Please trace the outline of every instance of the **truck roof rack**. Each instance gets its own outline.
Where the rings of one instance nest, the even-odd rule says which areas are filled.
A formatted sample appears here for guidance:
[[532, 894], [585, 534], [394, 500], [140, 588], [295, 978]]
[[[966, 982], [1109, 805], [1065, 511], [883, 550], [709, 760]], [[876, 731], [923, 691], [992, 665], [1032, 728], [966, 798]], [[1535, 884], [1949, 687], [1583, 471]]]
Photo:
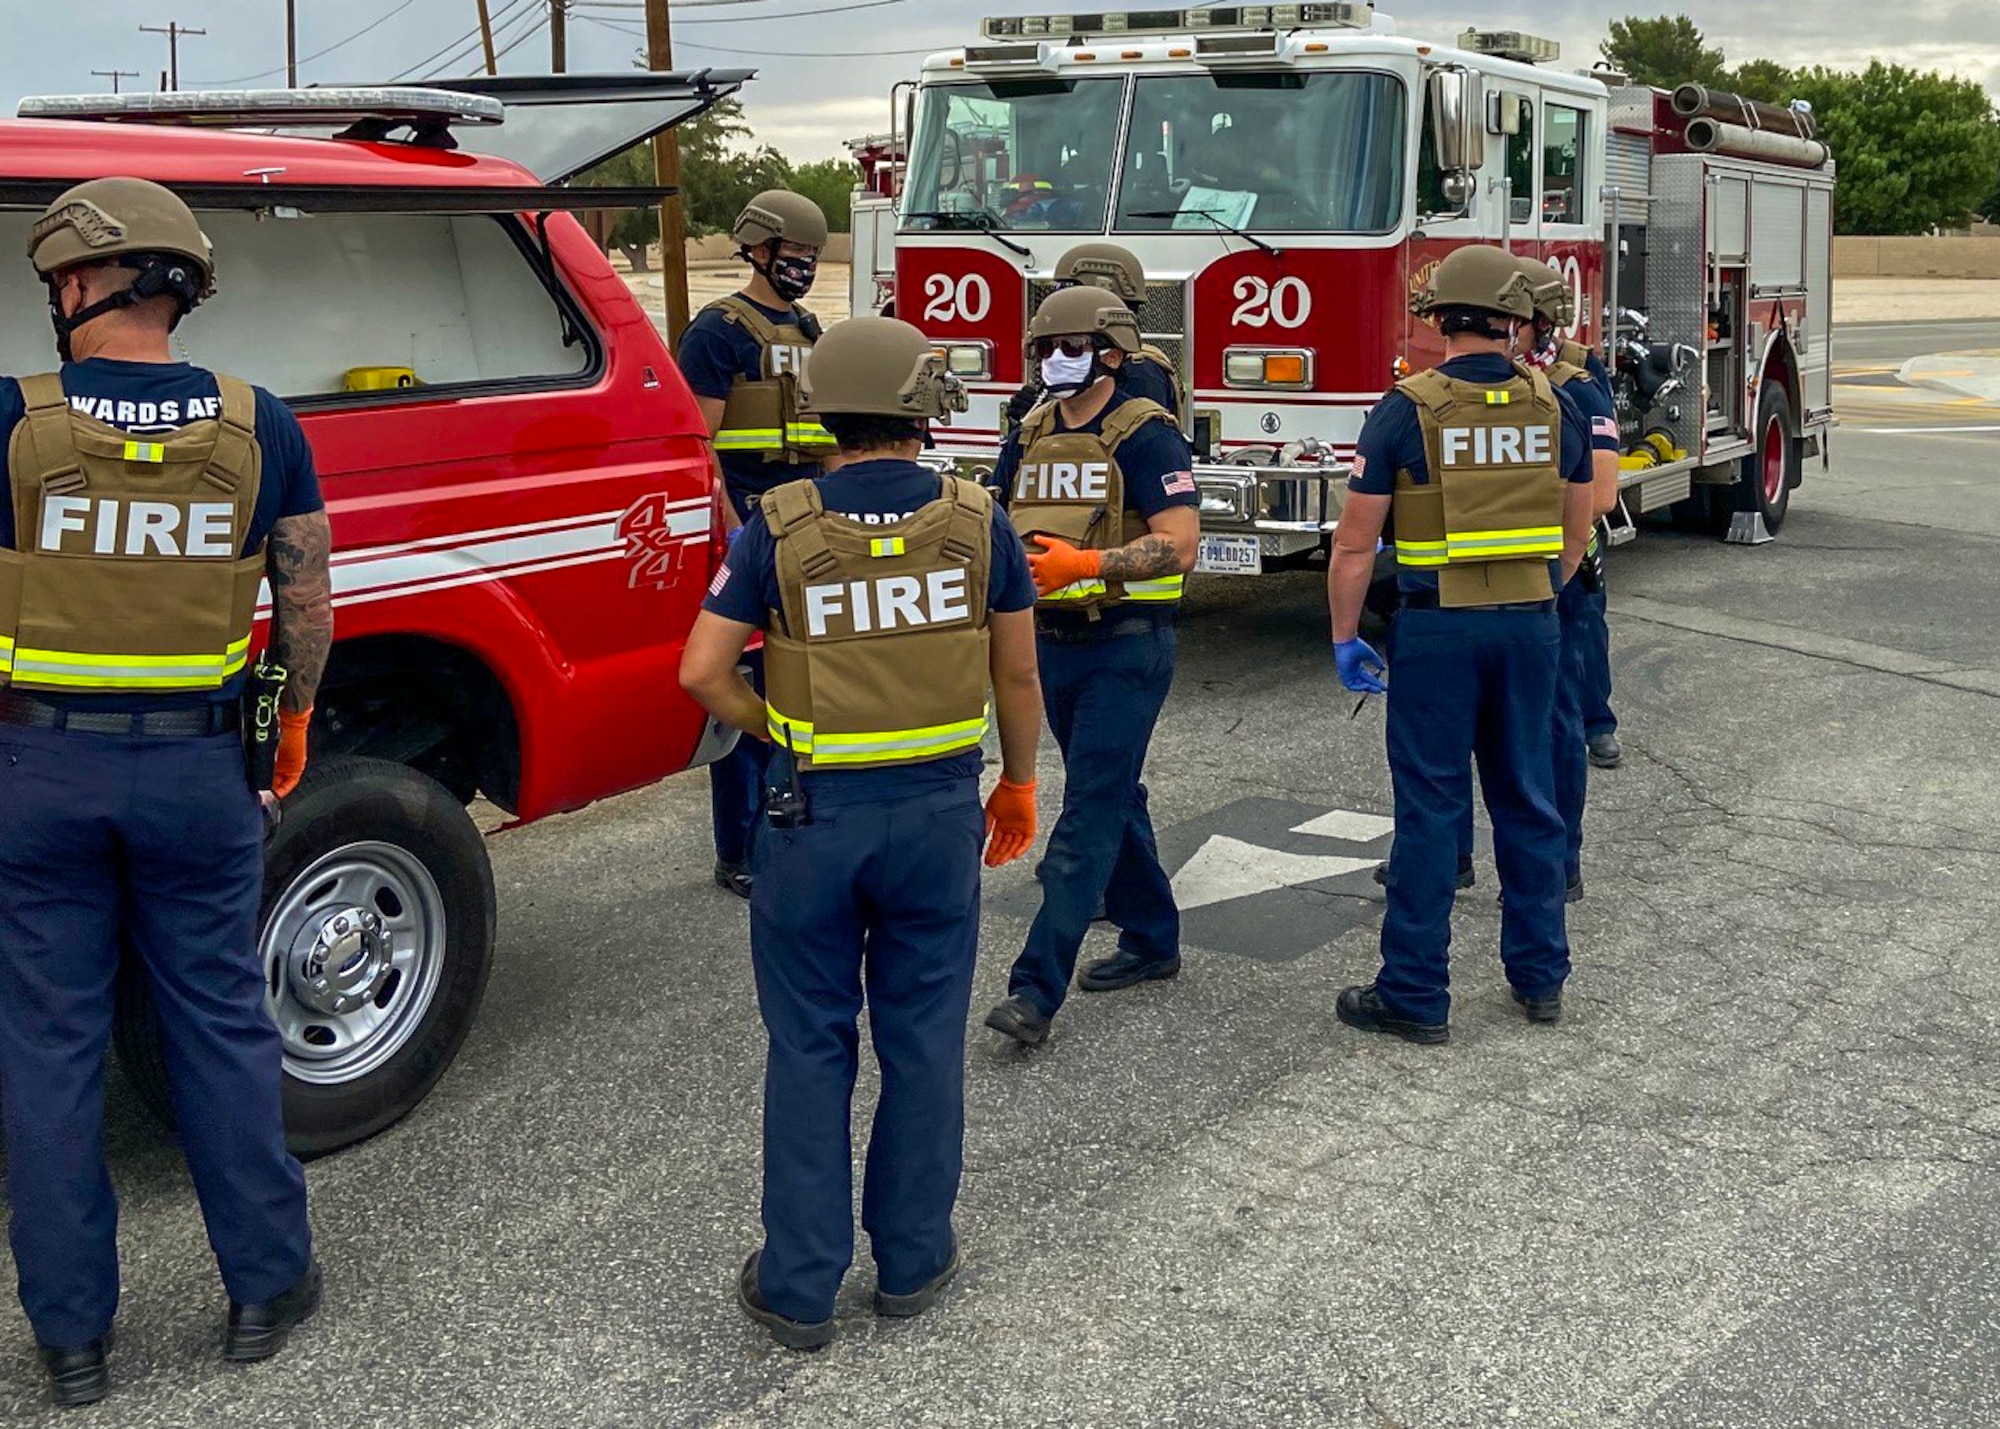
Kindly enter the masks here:
[[499, 125], [506, 117], [505, 105], [491, 96], [433, 88], [392, 86], [206, 91], [32, 97], [21, 100], [16, 114], [22, 118], [227, 128], [340, 128], [354, 137], [385, 138], [399, 130], [409, 130], [411, 143], [435, 147], [455, 147], [449, 131], [455, 125]]

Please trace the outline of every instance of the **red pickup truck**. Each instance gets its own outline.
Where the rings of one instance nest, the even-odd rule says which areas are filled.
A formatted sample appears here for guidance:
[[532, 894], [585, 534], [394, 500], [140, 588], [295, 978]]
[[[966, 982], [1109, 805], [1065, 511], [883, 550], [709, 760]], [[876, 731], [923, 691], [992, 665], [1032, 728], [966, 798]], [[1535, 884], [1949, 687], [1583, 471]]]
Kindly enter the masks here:
[[[495, 885], [469, 805], [480, 798], [520, 823], [578, 807], [718, 757], [733, 739], [679, 691], [677, 661], [723, 548], [712, 454], [698, 410], [657, 329], [574, 217], [576, 211], [657, 202], [660, 191], [591, 189], [567, 182], [592, 164], [736, 91], [748, 71], [460, 82], [443, 89], [338, 89], [29, 100], [0, 130], [0, 256], [0, 365], [10, 375], [50, 369], [55, 359], [40, 289], [22, 254], [30, 218], [58, 193], [85, 178], [133, 174], [174, 187], [200, 214], [218, 253], [219, 292], [176, 336], [185, 359], [268, 386], [296, 409], [315, 452], [333, 528], [337, 641], [316, 710], [310, 768], [269, 843], [261, 950], [286, 1051], [288, 1125], [297, 1151], [318, 1154], [372, 1135], [414, 1107], [446, 1070], [467, 1035], [487, 977], [495, 936]], [[165, 1073], [142, 983], [128, 978], [115, 1040], [127, 1071], [148, 1103], [166, 1109]]]

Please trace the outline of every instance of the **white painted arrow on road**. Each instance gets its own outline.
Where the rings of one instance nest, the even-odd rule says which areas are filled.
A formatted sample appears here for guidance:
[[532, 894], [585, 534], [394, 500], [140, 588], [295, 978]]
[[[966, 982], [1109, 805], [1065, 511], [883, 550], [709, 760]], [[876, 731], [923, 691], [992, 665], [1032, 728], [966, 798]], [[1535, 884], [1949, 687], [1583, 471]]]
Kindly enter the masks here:
[[1332, 878], [1373, 867], [1379, 858], [1297, 854], [1272, 850], [1223, 835], [1212, 835], [1176, 874], [1171, 882], [1177, 904], [1182, 911]]

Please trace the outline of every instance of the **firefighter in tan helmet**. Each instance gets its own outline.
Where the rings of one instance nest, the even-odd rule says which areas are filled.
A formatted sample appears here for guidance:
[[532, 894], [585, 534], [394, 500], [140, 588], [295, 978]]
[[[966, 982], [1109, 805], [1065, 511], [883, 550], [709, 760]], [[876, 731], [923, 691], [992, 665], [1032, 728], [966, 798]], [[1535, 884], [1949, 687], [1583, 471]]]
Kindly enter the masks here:
[[[826, 216], [812, 200], [786, 189], [757, 193], [739, 214], [731, 232], [750, 274], [742, 290], [709, 303], [678, 340], [677, 363], [695, 395], [716, 447], [728, 500], [726, 518], [734, 532], [763, 493], [788, 482], [815, 476], [834, 448], [833, 439], [801, 406], [799, 383], [806, 359], [821, 331], [819, 321], [799, 303], [813, 287], [819, 255], [829, 238]], [[761, 795], [762, 753], [756, 742], [740, 742], [735, 750], [710, 766], [716, 884], [747, 899], [751, 885], [749, 866]], [[761, 681], [762, 654], [753, 650], [745, 657], [754, 681]]]
[[1041, 869], [1043, 903], [1009, 978], [1009, 996], [988, 1013], [986, 1025], [1026, 1045], [1042, 1042], [1067, 994], [1082, 942], [1100, 902], [1120, 931], [1117, 954], [1090, 964], [1076, 980], [1086, 991], [1110, 991], [1177, 975], [1180, 965], [1178, 912], [1157, 852], [1141, 774], [1153, 728], [1171, 686], [1177, 645], [1175, 623], [1186, 574], [1193, 568], [1199, 537], [1199, 500], [1188, 446], [1167, 409], [1120, 386], [1117, 375], [1141, 348], [1136, 318], [1115, 294], [1092, 285], [1050, 294], [1032, 317], [1026, 347], [1048, 395], [1004, 446], [995, 475], [1034, 570], [1043, 691], [1048, 721], [1063, 750], [1067, 778], [1063, 806]]
[[[965, 409], [964, 390], [917, 328], [892, 318], [858, 317], [830, 329], [805, 372], [804, 406], [836, 439], [842, 460], [830, 474], [769, 491], [750, 515], [689, 639], [682, 684], [710, 710], [771, 751], [763, 826], [755, 843], [750, 930], [760, 1009], [769, 1034], [764, 1115], [763, 1245], [741, 1269], [740, 1304], [784, 1346], [813, 1349], [832, 1339], [835, 1296], [853, 1254], [849, 1114], [863, 986], [883, 1081], [864, 1181], [863, 1221], [873, 1241], [877, 1314], [903, 1318], [927, 1309], [960, 1264], [952, 1217], [961, 1168], [965, 1034], [978, 931], [980, 860], [993, 867], [1025, 854], [1035, 836], [1035, 760], [1041, 717], [1032, 611], [1037, 593], [1020, 544], [985, 488], [918, 464], [930, 425]], [[978, 791], [989, 708], [997, 717], [1003, 772], [982, 813]], [[735, 673], [748, 640], [765, 638], [768, 700]]]
[[[1146, 278], [1138, 257], [1122, 245], [1095, 241], [1074, 245], [1060, 257], [1052, 275], [1057, 289], [1090, 285], [1113, 293], [1138, 318], [1147, 296]], [[1119, 385], [1130, 395], [1147, 398], [1169, 410], [1185, 425], [1190, 409], [1187, 393], [1171, 358], [1158, 347], [1142, 341], [1139, 348], [1118, 371]], [[1031, 369], [1029, 379], [1010, 401], [1005, 411], [1009, 434], [1044, 396], [1037, 372]]]
[[1514, 346], [1535, 315], [1531, 284], [1512, 257], [1497, 247], [1469, 244], [1450, 253], [1412, 304], [1444, 337], [1445, 362], [1399, 383], [1370, 414], [1359, 439], [1328, 577], [1336, 669], [1349, 691], [1382, 693], [1384, 662], [1356, 633], [1379, 539], [1392, 510], [1401, 607], [1395, 619], [1388, 671], [1388, 744], [1396, 828], [1388, 872], [1381, 969], [1374, 983], [1343, 990], [1335, 1011], [1345, 1024], [1426, 1044], [1448, 1041], [1447, 958], [1461, 824], [1469, 815], [1473, 755], [1492, 817], [1503, 902], [1500, 952], [1515, 998], [1533, 1022], [1557, 1021], [1570, 959], [1565, 917], [1565, 837], [1556, 806], [1551, 737], [1561, 644], [1555, 597], [1580, 562], [1592, 521], [1589, 430], [1540, 373], [1516, 364]]
[[[319, 1301], [302, 1173], [286, 1149], [281, 1102], [283, 1044], [267, 1010], [257, 945], [265, 800], [288, 794], [303, 774], [311, 709], [331, 643], [329, 531], [309, 448], [294, 416], [268, 392], [174, 359], [169, 336], [215, 289], [216, 259], [195, 215], [167, 188], [135, 178], [104, 178], [64, 192], [30, 228], [27, 255], [46, 285], [61, 367], [0, 383], [0, 568], [0, 744], [6, 745], [6, 816], [0, 819], [0, 1080], [19, 1291], [59, 1404], [87, 1404], [108, 1392], [110, 1328], [119, 1293], [115, 1204], [102, 1155], [102, 1059], [122, 945], [138, 956], [150, 990], [186, 1156], [230, 1303], [222, 1353], [232, 1361], [267, 1358]], [[276, 761], [246, 760], [242, 712], [246, 683], [280, 701]], [[275, 604], [272, 661], [251, 678], [253, 620], [266, 579]]]

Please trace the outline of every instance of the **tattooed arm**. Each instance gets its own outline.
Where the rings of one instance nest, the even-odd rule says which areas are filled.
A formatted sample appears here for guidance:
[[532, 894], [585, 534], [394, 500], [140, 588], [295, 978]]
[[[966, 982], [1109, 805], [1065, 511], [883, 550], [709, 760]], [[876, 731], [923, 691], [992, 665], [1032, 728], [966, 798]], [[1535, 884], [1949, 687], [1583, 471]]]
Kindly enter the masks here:
[[330, 523], [324, 510], [277, 520], [267, 542], [266, 569], [274, 600], [274, 657], [289, 673], [282, 706], [295, 714], [312, 708], [328, 659], [333, 635], [333, 616], [329, 565]]
[[1106, 580], [1139, 581], [1186, 574], [1194, 568], [1199, 547], [1199, 514], [1193, 506], [1168, 507], [1148, 520], [1149, 533], [1126, 545], [1104, 551], [1101, 558], [1101, 574]]

